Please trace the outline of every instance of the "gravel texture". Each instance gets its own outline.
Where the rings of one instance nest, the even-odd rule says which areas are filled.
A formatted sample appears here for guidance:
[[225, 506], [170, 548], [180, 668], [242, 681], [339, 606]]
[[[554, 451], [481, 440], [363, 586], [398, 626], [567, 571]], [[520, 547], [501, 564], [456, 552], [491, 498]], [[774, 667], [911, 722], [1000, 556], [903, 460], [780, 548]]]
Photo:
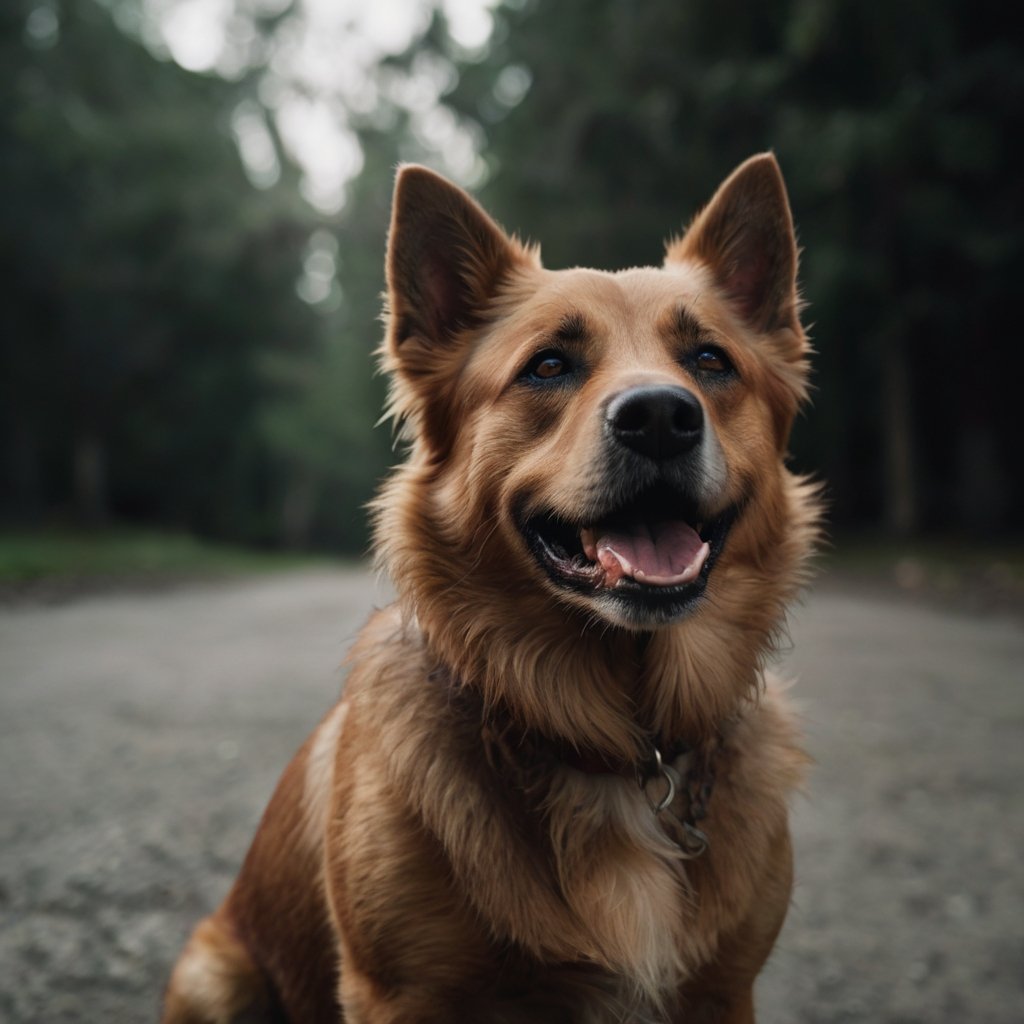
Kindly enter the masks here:
[[[372, 605], [388, 599], [366, 572], [330, 570], [149, 593], [82, 596], [59, 606], [17, 606], [0, 609], [0, 1023], [153, 1022], [167, 973], [192, 923], [217, 904], [229, 885], [280, 770], [340, 690], [344, 652]], [[792, 617], [793, 648], [782, 657], [805, 715], [809, 747], [817, 762], [807, 794], [794, 804], [798, 880], [793, 909], [759, 989], [760, 1021], [801, 1024], [1020, 1024], [1024, 1019], [1024, 635], [1018, 617], [969, 615], [856, 592], [824, 580]]]

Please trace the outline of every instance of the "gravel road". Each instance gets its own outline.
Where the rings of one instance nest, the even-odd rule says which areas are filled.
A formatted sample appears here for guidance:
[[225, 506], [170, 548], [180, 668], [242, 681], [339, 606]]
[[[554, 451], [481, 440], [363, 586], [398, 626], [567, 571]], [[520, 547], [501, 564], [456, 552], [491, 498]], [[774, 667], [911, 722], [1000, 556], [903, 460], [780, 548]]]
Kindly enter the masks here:
[[[191, 924], [224, 896], [280, 770], [339, 690], [343, 654], [371, 605], [387, 599], [363, 571], [329, 570], [145, 594], [97, 595], [57, 606], [0, 610], [0, 1023], [153, 1022], [166, 974]], [[826, 579], [796, 612], [784, 670], [795, 675], [815, 766], [808, 794], [794, 805], [798, 881], [793, 910], [759, 990], [760, 1021], [770, 1024], [1021, 1024], [1024, 1016], [1024, 628], [1013, 618], [969, 616], [845, 590]]]

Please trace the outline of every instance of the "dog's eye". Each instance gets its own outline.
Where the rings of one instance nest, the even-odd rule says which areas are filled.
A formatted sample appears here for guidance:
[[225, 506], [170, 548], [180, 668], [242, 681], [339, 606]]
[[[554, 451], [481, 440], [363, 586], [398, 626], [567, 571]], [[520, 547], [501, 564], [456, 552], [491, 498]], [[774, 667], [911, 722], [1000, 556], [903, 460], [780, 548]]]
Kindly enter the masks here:
[[714, 346], [704, 346], [696, 353], [695, 360], [697, 368], [702, 371], [715, 374], [725, 373], [734, 370], [732, 363], [722, 350]]
[[522, 375], [525, 379], [536, 380], [549, 380], [564, 376], [572, 371], [572, 366], [568, 358], [558, 351], [552, 350], [545, 350], [534, 357], [527, 366]]

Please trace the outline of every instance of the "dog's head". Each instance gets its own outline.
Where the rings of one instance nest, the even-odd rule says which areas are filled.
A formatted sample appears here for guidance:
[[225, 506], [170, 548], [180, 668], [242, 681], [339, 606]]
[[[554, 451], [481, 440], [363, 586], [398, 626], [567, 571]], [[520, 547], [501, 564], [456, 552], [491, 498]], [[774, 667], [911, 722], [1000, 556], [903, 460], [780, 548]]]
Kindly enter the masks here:
[[[785, 188], [774, 156], [760, 154], [736, 169], [682, 237], [669, 243], [663, 266], [609, 273], [583, 269], [544, 270], [536, 251], [507, 236], [468, 195], [424, 167], [404, 167], [397, 180], [388, 254], [389, 320], [383, 363], [392, 374], [392, 411], [412, 446], [408, 465], [395, 476], [378, 508], [378, 543], [400, 588], [423, 593], [428, 578], [438, 599], [471, 600], [490, 607], [514, 599], [506, 614], [534, 615], [544, 606], [630, 630], [646, 631], [702, 616], [713, 594], [742, 614], [731, 588], [775, 607], [780, 575], [789, 583], [801, 552], [791, 538], [807, 528], [806, 498], [782, 465], [791, 425], [805, 391], [807, 343], [798, 318], [797, 251]], [[754, 593], [757, 578], [767, 582], [770, 592]]]

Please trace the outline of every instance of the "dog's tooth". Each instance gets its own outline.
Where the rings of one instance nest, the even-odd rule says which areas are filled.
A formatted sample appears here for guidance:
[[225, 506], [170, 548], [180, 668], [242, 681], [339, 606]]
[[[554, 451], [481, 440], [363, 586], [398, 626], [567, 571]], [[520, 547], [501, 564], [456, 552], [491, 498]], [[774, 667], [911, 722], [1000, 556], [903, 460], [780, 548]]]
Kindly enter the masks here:
[[[622, 578], [633, 574], [634, 568], [626, 557], [613, 549], [605, 539], [596, 552], [599, 563], [605, 570], [607, 579], [611, 585], [616, 585]], [[606, 582], [606, 586], [610, 584]]]
[[595, 531], [591, 528], [583, 528], [580, 534], [580, 541], [585, 555], [591, 561], [597, 561], [596, 538]]
[[697, 577], [702, 569], [710, 552], [710, 548], [708, 543], [704, 542], [690, 563], [684, 570], [682, 574], [682, 582], [689, 582]]

